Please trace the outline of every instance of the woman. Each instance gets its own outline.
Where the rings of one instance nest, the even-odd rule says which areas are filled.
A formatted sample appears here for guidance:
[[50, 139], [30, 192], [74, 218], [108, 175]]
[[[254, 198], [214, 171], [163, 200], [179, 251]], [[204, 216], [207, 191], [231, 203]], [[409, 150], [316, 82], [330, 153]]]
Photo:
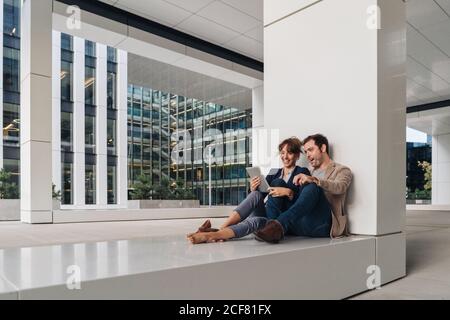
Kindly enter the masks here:
[[[283, 164], [283, 168], [277, 169], [272, 169], [266, 179], [270, 186], [268, 194], [257, 190], [262, 180], [258, 177], [251, 179], [250, 188], [251, 193], [247, 197], [231, 214], [219, 230], [211, 228], [211, 224], [208, 219], [198, 230], [198, 231], [187, 236], [188, 240], [194, 244], [206, 242], [212, 242], [234, 238], [240, 238], [258, 229], [260, 220], [256, 219], [246, 219], [251, 216], [267, 217], [269, 219], [276, 219], [278, 215], [287, 210], [295, 201], [301, 191], [302, 187], [294, 184], [293, 179], [295, 176], [302, 173], [310, 176], [309, 169], [295, 165], [301, 154], [302, 143], [298, 138], [294, 137], [283, 140], [279, 145], [280, 158]], [[268, 196], [266, 204], [263, 200]]]

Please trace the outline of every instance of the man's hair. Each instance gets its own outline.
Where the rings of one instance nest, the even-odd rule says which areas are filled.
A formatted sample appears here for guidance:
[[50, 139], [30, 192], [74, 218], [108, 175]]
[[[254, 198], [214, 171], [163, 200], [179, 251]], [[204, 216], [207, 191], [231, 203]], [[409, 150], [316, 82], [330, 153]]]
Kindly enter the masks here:
[[303, 140], [303, 144], [305, 144], [310, 141], [314, 141], [315, 145], [319, 147], [320, 150], [324, 144], [326, 147], [326, 153], [329, 154], [329, 144], [328, 140], [324, 135], [320, 134], [315, 134], [309, 136]]
[[278, 147], [280, 153], [284, 147], [287, 146], [287, 151], [290, 153], [296, 154], [300, 154], [302, 151], [302, 144], [301, 140], [296, 137], [293, 137], [286, 139], [281, 142]]

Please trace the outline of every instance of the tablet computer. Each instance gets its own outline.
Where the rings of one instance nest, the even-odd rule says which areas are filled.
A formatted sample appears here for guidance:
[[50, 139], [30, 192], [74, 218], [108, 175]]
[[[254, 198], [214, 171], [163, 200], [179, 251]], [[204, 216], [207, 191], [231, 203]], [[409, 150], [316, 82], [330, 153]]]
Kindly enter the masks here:
[[259, 167], [247, 167], [246, 170], [251, 179], [255, 177], [260, 177], [261, 181], [261, 182], [258, 188], [258, 191], [268, 193], [269, 191], [270, 186], [265, 178], [265, 177], [262, 173], [261, 175], [261, 171]]

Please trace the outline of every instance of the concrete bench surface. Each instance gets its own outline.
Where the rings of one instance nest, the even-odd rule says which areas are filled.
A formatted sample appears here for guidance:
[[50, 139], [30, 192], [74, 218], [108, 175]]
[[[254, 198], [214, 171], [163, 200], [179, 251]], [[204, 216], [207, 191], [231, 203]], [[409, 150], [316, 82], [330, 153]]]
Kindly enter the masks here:
[[[92, 298], [147, 299], [264, 299], [343, 298], [366, 290], [367, 267], [375, 262], [375, 238], [354, 236], [340, 239], [318, 239], [291, 237], [276, 245], [258, 242], [251, 237], [220, 243], [193, 245], [187, 242], [184, 235], [172, 235], [129, 240], [69, 244], [24, 248], [13, 248], [0, 250], [0, 298], [10, 298], [14, 291], [19, 299], [88, 299]], [[78, 270], [81, 277], [80, 291], [75, 286]]]

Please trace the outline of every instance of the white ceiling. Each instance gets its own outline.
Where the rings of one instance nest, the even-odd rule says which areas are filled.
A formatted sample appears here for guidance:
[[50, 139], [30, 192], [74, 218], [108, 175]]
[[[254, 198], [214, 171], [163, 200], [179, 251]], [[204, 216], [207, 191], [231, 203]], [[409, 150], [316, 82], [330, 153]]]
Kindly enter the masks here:
[[429, 135], [442, 135], [450, 133], [450, 107], [441, 108], [408, 114], [407, 119], [407, 123], [408, 127], [415, 129], [419, 131], [427, 133]]
[[407, 31], [407, 52], [408, 56], [407, 69], [407, 96], [408, 106], [418, 105], [422, 104], [450, 99], [450, 0], [408, 0], [407, 5], [408, 28]]
[[144, 0], [100, 0], [107, 3], [165, 25], [200, 38], [255, 59], [261, 61], [263, 60], [263, 11], [262, 0]]
[[[123, 9], [211, 42], [253, 58], [263, 62], [263, 0], [107, 0], [101, 0]], [[407, 105], [411, 106], [450, 99], [450, 0], [408, 0], [407, 5], [407, 51], [408, 55], [407, 70]]]

